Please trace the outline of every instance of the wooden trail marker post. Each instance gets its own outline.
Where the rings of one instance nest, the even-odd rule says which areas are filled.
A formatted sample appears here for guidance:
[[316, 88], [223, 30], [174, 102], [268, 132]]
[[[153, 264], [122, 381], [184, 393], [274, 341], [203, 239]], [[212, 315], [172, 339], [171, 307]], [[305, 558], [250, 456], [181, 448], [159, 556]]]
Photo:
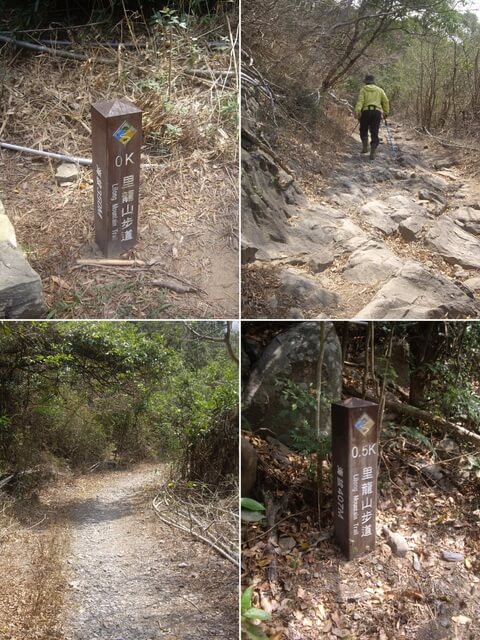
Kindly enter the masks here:
[[334, 530], [335, 540], [349, 561], [375, 549], [376, 533], [377, 481], [379, 436], [378, 419], [378, 405], [358, 398], [349, 398], [341, 403], [332, 404], [332, 458], [333, 480]]
[[91, 105], [92, 127], [92, 161], [94, 193], [95, 238], [99, 247], [107, 258], [118, 255], [132, 248], [137, 242], [139, 190], [142, 132], [142, 111], [126, 99], [99, 102]]

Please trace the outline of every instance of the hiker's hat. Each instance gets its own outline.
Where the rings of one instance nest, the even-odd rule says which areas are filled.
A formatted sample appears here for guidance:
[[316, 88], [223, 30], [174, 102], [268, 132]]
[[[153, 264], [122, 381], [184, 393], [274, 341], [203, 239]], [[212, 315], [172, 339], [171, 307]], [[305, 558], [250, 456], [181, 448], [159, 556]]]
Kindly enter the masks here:
[[369, 74], [368, 73], [365, 77], [364, 81], [367, 85], [368, 84], [374, 83], [375, 80], [373, 75]]

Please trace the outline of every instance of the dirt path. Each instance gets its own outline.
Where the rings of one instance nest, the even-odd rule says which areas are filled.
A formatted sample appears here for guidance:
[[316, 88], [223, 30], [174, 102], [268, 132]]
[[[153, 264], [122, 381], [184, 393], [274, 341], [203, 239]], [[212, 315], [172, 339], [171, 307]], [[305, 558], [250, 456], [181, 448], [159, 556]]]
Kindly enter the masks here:
[[139, 640], [170, 639], [195, 640], [215, 637], [234, 638], [237, 632], [237, 574], [228, 562], [217, 556], [206, 547], [161, 523], [149, 507], [149, 500], [160, 483], [164, 472], [152, 467], [143, 466], [131, 471], [114, 473], [83, 479], [76, 483], [66, 509], [71, 521], [71, 547], [67, 561], [70, 566], [69, 591], [66, 595], [64, 633], [67, 640]]
[[453, 318], [480, 317], [480, 188], [476, 181], [465, 175], [451, 151], [446, 151], [426, 137], [397, 124], [391, 126], [397, 148], [397, 159], [393, 159], [385, 138], [374, 163], [360, 153], [360, 145], [355, 135], [339, 159], [338, 166], [329, 176], [321, 198], [309, 200], [292, 192], [291, 177], [280, 174], [276, 182], [277, 190], [270, 203], [283, 199], [280, 209], [285, 215], [272, 220], [265, 215], [257, 229], [250, 223], [244, 236], [244, 245], [256, 247], [256, 260], [248, 269], [273, 273], [277, 281], [264, 300], [265, 316], [307, 317], [422, 318], [448, 317]]

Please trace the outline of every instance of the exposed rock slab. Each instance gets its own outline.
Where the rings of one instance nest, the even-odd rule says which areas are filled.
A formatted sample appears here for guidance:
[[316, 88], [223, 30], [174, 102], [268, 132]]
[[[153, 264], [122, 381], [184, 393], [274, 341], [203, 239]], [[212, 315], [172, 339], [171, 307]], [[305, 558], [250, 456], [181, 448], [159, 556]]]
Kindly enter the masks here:
[[368, 241], [369, 237], [363, 229], [349, 218], [342, 210], [326, 207], [317, 207], [306, 210], [304, 216], [298, 223], [295, 229], [296, 242], [304, 247], [311, 245], [313, 254], [318, 248], [339, 255], [346, 251], [351, 251]]
[[368, 284], [374, 284], [385, 281], [393, 275], [399, 270], [403, 263], [400, 259], [395, 256], [387, 247], [380, 242], [370, 241], [352, 253], [348, 261], [344, 270], [343, 275], [349, 281]]
[[378, 200], [372, 200], [363, 205], [360, 210], [361, 215], [364, 217], [367, 223], [379, 229], [384, 235], [390, 235], [396, 231], [398, 227], [398, 225], [392, 217], [390, 207], [384, 203]]
[[22, 253], [15, 248], [10, 242], [2, 241], [0, 245], [0, 318], [20, 318], [36, 318], [40, 316], [43, 304], [43, 295], [40, 277], [32, 268]]
[[314, 278], [300, 273], [292, 269], [283, 269], [279, 274], [279, 279], [281, 284], [276, 293], [281, 296], [295, 301], [301, 308], [307, 308], [326, 307], [337, 303], [338, 295], [323, 288]]
[[290, 219], [299, 213], [301, 206], [305, 204], [305, 199], [299, 192], [295, 184], [285, 178], [288, 174], [281, 169], [268, 154], [261, 150], [250, 147], [242, 149], [242, 169], [243, 177], [241, 186], [242, 194], [242, 244], [259, 248], [256, 255], [257, 259], [268, 259], [285, 257], [291, 254], [290, 246], [292, 242], [292, 227], [289, 223]]
[[446, 318], [473, 318], [480, 317], [480, 303], [474, 300], [450, 280], [425, 268], [414, 262], [407, 262], [399, 272], [380, 289], [372, 300], [357, 314], [356, 318], [375, 319], [398, 319], [409, 318], [413, 319]]
[[428, 247], [434, 250], [438, 253], [449, 263], [471, 268], [480, 268], [480, 243], [477, 238], [460, 227], [449, 217], [444, 217], [437, 220], [428, 231], [425, 242]]

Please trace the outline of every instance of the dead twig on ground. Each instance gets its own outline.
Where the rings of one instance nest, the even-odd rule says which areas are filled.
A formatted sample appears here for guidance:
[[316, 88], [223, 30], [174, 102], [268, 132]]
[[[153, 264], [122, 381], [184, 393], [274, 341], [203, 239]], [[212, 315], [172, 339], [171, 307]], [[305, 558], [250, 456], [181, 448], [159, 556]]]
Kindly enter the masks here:
[[425, 136], [429, 137], [439, 142], [442, 146], [447, 147], [478, 152], [480, 152], [480, 148], [476, 147], [470, 147], [463, 144], [455, 144], [450, 142], [446, 142], [439, 137], [434, 135], [425, 127], [423, 127], [423, 131], [417, 128], [413, 129], [418, 133]]
[[174, 283], [169, 282], [165, 280], [159, 279], [157, 280], [153, 280], [152, 283], [155, 286], [162, 288], [168, 289], [180, 294], [192, 293], [196, 293], [198, 291], [192, 287], [188, 287]]
[[[236, 566], [239, 566], [236, 513], [237, 499], [233, 493], [226, 499], [211, 491], [207, 486], [196, 483], [195, 487], [181, 483], [176, 483], [174, 487], [168, 486], [172, 483], [165, 483], [161, 488], [160, 492], [153, 501], [153, 508], [160, 519], [167, 524], [192, 535], [210, 546]], [[229, 507], [224, 510], [223, 506]]]
[[151, 284], [158, 287], [168, 289], [180, 294], [191, 293], [198, 293], [200, 289], [190, 286], [186, 286], [170, 282], [166, 280], [162, 279], [151, 280]]
[[200, 69], [190, 70], [188, 69], [183, 72], [188, 75], [202, 77], [202, 78], [213, 79], [217, 80], [227, 78], [235, 78], [237, 74], [237, 71], [225, 70], [223, 71], [215, 70], [215, 74], [213, 71], [206, 69]]

